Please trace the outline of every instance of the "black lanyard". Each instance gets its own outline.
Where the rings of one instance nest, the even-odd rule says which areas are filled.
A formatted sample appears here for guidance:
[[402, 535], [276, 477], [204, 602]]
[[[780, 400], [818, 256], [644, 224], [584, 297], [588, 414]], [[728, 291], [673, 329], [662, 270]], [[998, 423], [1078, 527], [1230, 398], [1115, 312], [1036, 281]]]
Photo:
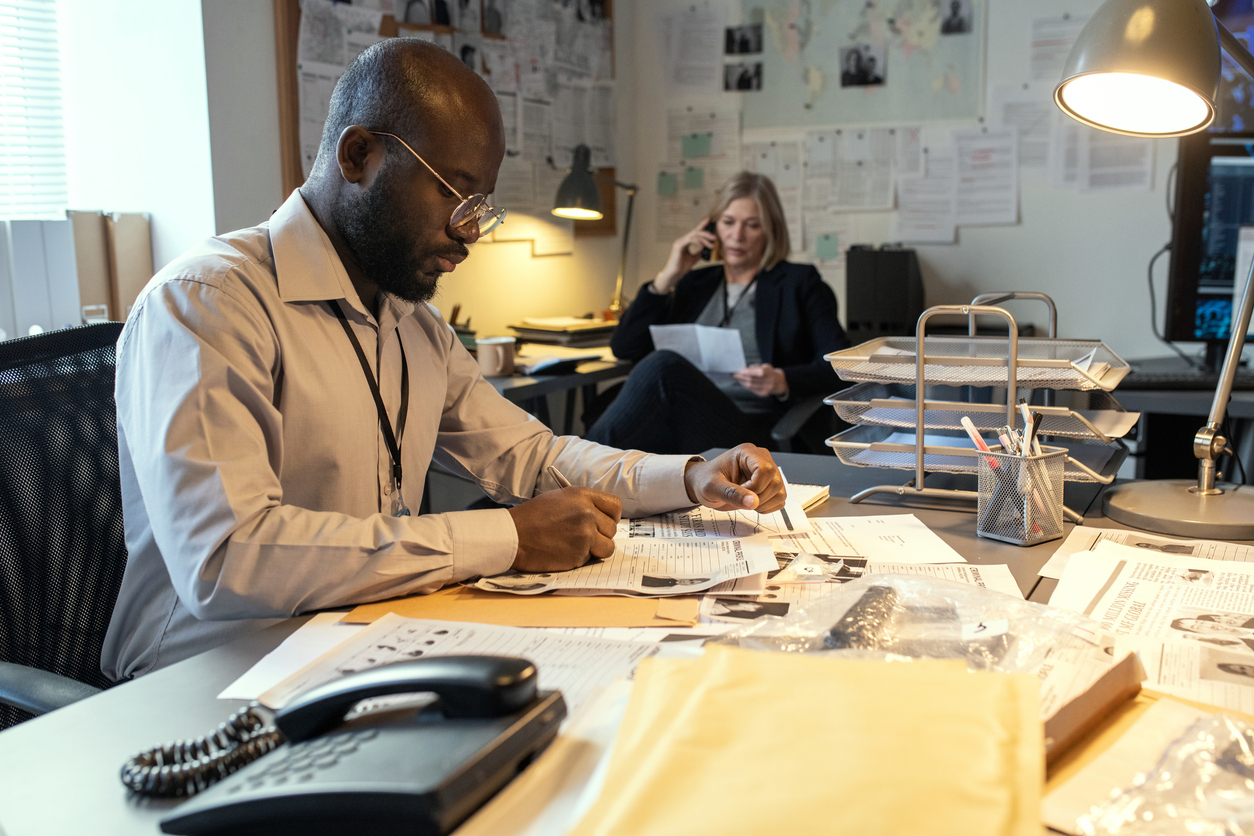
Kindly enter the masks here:
[[397, 337], [400, 348], [402, 361], [401, 403], [395, 435], [385, 407], [378, 384], [367, 358], [338, 301], [330, 305], [351, 342], [359, 360], [376, 405], [384, 438], [392, 460], [392, 472], [397, 492], [400, 488], [402, 475], [401, 455], [399, 439], [403, 436], [408, 408], [409, 388], [406, 356], [398, 330]]
[[749, 293], [757, 279], [757, 274], [753, 277], [739, 297], [734, 305], [729, 310], [728, 305], [728, 283], [724, 274], [722, 299], [723, 303], [723, 317], [720, 323], [719, 327], [727, 327], [736, 309]]

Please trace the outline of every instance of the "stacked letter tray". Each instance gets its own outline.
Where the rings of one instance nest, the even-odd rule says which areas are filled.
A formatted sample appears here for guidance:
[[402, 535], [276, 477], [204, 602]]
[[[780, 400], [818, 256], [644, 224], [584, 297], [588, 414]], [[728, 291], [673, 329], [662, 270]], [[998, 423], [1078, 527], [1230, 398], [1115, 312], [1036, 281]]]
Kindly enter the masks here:
[[[854, 466], [911, 470], [916, 466], [915, 432], [892, 427], [867, 425], [854, 427], [826, 440], [843, 463]], [[1046, 452], [1061, 449], [1067, 452], [1064, 481], [1110, 483], [1127, 456], [1127, 448], [1118, 441], [1111, 445], [1080, 440], [1046, 447]], [[964, 431], [937, 430], [925, 432], [924, 471], [976, 474], [979, 451], [970, 446], [970, 441]]]
[[[1080, 439], [1092, 439], [1107, 443], [1126, 434], [1140, 414], [1129, 413], [1105, 390], [1062, 390], [1049, 392], [1052, 405], [1046, 406], [1031, 402], [1044, 400], [1044, 392], [1021, 390], [1017, 394], [1029, 401], [1032, 410], [1044, 416], [1038, 431], [1041, 435]], [[969, 416], [977, 429], [987, 436], [1008, 423], [1004, 389], [938, 385], [926, 387], [924, 421], [926, 429], [960, 430], [962, 416]], [[866, 382], [855, 385], [824, 399], [846, 423], [914, 429], [917, 418], [914, 384]], [[1011, 426], [1023, 430], [1023, 422], [1017, 409]]]
[[[1044, 338], [1019, 338], [1016, 387], [1112, 391], [1129, 371], [1129, 365], [1100, 341]], [[952, 336], [932, 336], [925, 339], [924, 383], [946, 385], [1005, 386], [1008, 378], [1008, 341], [1006, 337]], [[911, 384], [916, 381], [916, 340], [912, 337], [883, 337], [824, 356], [843, 380]]]

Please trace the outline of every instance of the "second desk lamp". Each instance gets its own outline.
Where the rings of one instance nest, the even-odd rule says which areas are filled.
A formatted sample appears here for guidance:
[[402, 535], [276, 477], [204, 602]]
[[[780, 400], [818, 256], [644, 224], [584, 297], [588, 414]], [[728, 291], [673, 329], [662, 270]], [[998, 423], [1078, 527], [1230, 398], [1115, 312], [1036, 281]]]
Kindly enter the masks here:
[[626, 191], [628, 198], [626, 216], [622, 237], [622, 248], [615, 290], [610, 306], [614, 319], [618, 319], [622, 311], [622, 291], [628, 251], [628, 245], [634, 200], [638, 187], [609, 178], [593, 171], [591, 167], [591, 155], [589, 147], [581, 144], [575, 147], [570, 172], [559, 185], [552, 214], [559, 217], [581, 220], [600, 220], [603, 216], [600, 191], [594, 177], [601, 177]]
[[[1246, 74], [1254, 78], [1254, 56], [1213, 15], [1206, 0], [1107, 0], [1091, 17], [1073, 47], [1053, 99], [1061, 110], [1081, 122], [1106, 131], [1144, 137], [1171, 137], [1202, 131], [1215, 119], [1221, 47]], [[1167, 534], [1220, 539], [1254, 539], [1254, 491], [1246, 486], [1217, 483], [1217, 460], [1230, 449], [1221, 429], [1254, 306], [1254, 282], [1248, 274], [1239, 304], [1234, 309], [1230, 325], [1231, 337], [1207, 422], [1193, 438], [1193, 452], [1198, 461], [1198, 480], [1159, 480], [1128, 483], [1105, 491], [1103, 509], [1107, 517], [1134, 527]]]

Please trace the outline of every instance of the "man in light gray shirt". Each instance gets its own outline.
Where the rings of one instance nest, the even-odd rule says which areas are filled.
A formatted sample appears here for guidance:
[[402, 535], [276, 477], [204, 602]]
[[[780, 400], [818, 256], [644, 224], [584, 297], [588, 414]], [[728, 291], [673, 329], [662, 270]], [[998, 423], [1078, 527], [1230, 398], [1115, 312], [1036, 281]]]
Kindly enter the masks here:
[[[213, 238], [166, 266], [141, 293], [119, 341], [116, 396], [128, 564], [103, 651], [102, 670], [115, 680], [144, 674], [296, 613], [430, 590], [470, 577], [508, 571], [562, 571], [613, 553], [612, 537], [620, 514], [646, 515], [698, 503], [717, 508], [778, 509], [785, 499], [782, 478], [766, 451], [745, 444], [708, 463], [691, 456], [655, 456], [558, 436], [496, 393], [429, 301], [441, 276], [470, 254], [468, 248], [503, 212], [489, 205], [505, 146], [499, 108], [490, 88], [451, 54], [418, 40], [393, 39], [370, 48], [347, 70], [336, 87], [313, 174], [263, 225]], [[410, 516], [420, 501], [426, 469], [432, 459], [474, 481], [507, 509]], [[560, 489], [546, 472], [552, 464], [576, 486]]]

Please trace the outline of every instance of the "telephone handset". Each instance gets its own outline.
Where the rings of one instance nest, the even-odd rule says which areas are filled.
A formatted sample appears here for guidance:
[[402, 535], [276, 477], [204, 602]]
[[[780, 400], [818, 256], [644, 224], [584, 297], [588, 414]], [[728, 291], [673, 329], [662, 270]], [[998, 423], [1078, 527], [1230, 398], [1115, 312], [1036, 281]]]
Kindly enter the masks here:
[[[493, 795], [553, 739], [567, 710], [559, 692], [538, 693], [536, 668], [529, 662], [517, 658], [467, 656], [423, 658], [355, 673], [307, 691], [274, 715], [278, 738], [273, 753], [243, 767], [174, 810], [161, 823], [162, 832], [192, 836], [267, 834], [274, 836], [367, 832], [372, 834], [448, 834]], [[439, 699], [433, 704], [366, 711], [345, 722], [346, 713], [361, 701], [373, 697], [432, 691]]]
[[[712, 253], [712, 248], [708, 247], [704, 247], [701, 249], [700, 256], [701, 260], [706, 261], [710, 260]], [[715, 221], [710, 221], [703, 227], [703, 231], [716, 234], [717, 229], [717, 225]]]

